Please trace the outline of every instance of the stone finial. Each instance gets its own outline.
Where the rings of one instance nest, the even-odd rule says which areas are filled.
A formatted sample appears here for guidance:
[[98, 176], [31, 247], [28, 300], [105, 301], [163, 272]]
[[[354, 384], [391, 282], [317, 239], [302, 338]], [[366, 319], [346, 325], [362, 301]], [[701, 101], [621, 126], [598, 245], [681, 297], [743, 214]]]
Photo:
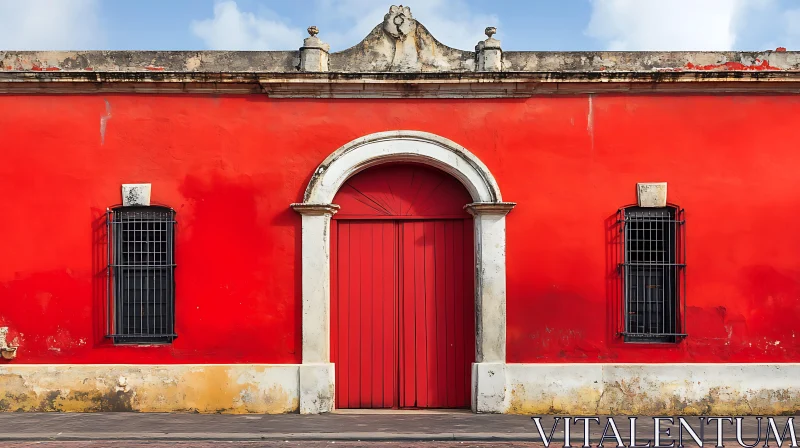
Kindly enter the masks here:
[[300, 50], [300, 70], [307, 72], [328, 72], [328, 59], [330, 46], [317, 37], [319, 31], [316, 26], [310, 26], [307, 30], [310, 36], [305, 38], [303, 47]]
[[485, 29], [485, 33], [487, 37], [486, 41], [481, 41], [476, 45], [477, 71], [502, 71], [502, 55], [501, 42], [492, 36], [497, 33], [496, 27], [490, 26]]

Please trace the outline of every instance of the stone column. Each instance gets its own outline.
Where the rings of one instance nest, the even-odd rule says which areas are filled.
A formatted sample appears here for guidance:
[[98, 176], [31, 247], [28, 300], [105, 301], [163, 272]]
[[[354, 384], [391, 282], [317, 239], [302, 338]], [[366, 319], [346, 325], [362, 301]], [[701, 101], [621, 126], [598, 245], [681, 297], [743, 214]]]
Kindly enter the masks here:
[[333, 411], [334, 405], [335, 381], [334, 366], [330, 360], [330, 220], [339, 207], [333, 204], [302, 204], [291, 204], [293, 209], [302, 215], [302, 253], [301, 257], [302, 295], [302, 364], [300, 368], [300, 414], [315, 414]]
[[466, 206], [467, 211], [474, 216], [476, 278], [475, 282], [476, 360], [472, 368], [472, 408], [474, 412], [485, 413], [503, 413], [507, 407], [506, 388], [506, 243], [505, 217], [515, 205], [514, 203], [474, 203]]
[[312, 26], [307, 29], [310, 37], [304, 39], [304, 45], [300, 49], [300, 70], [306, 72], [327, 72], [330, 46], [316, 36], [319, 32], [316, 26]]
[[502, 55], [501, 42], [492, 37], [496, 32], [496, 27], [487, 27], [484, 32], [488, 36], [487, 40], [479, 42], [476, 47], [477, 67], [477, 71], [481, 72], [485, 71], [490, 72], [502, 71]]

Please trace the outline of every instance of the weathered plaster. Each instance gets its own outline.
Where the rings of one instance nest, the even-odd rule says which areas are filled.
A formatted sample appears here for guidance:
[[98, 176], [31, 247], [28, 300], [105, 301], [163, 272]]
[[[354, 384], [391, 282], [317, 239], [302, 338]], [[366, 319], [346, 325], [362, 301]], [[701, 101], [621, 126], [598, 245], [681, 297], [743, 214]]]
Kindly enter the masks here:
[[158, 412], [240, 413], [264, 413], [273, 414], [299, 412], [299, 370], [298, 365], [33, 365], [0, 365], [0, 411], [52, 411], [75, 412], [110, 411]]
[[474, 203], [466, 206], [467, 211], [474, 216], [475, 253], [476, 277], [475, 283], [476, 317], [476, 362], [505, 362], [506, 356], [506, 238], [505, 217], [515, 205], [514, 203], [501, 203]]
[[330, 412], [334, 409], [335, 401], [335, 365], [332, 363], [310, 364], [304, 363], [300, 368], [300, 414], [317, 414]]
[[139, 184], [122, 184], [122, 206], [149, 206], [151, 198], [151, 184], [147, 183], [143, 183]]
[[665, 207], [667, 204], [667, 182], [658, 182], [656, 183], [637, 183], [637, 201], [639, 207]]
[[505, 413], [508, 408], [508, 401], [509, 397], [508, 390], [507, 366], [504, 362], [485, 363], [473, 363], [472, 368], [472, 386], [471, 395], [473, 412], [480, 413]]
[[205, 51], [0, 51], [0, 93], [67, 93], [98, 92], [250, 94], [266, 94], [273, 97], [306, 98], [420, 97], [449, 98], [482, 98], [527, 97], [538, 94], [655, 91], [781, 91], [800, 92], [800, 52], [776, 51], [749, 52], [572, 52], [502, 51], [499, 41], [491, 37], [497, 30], [491, 26], [486, 29], [489, 38], [476, 44], [475, 52], [455, 49], [438, 42], [427, 29], [414, 19], [409, 7], [392, 6], [384, 18], [364, 39], [349, 49], [329, 54], [327, 45], [316, 37], [316, 27], [309, 27], [311, 35], [298, 50], [258, 52]]
[[384, 18], [384, 22], [376, 26], [363, 41], [348, 49], [331, 55], [331, 71], [346, 73], [375, 72], [441, 72], [452, 71], [459, 72], [475, 70], [475, 53], [451, 48], [437, 41], [425, 27], [414, 19], [409, 8], [392, 6]]
[[560, 414], [583, 415], [610, 414], [645, 415], [794, 415], [800, 410], [800, 364], [719, 364], [507, 364], [508, 412], [519, 414]]

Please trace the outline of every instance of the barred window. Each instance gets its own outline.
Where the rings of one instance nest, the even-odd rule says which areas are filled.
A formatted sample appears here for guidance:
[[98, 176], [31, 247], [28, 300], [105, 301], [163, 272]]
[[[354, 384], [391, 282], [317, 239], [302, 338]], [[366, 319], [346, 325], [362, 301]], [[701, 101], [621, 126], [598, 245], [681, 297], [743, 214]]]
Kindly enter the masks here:
[[675, 207], [651, 208], [629, 207], [619, 210], [622, 237], [621, 290], [623, 294], [623, 334], [625, 342], [660, 343], [673, 343], [685, 336], [685, 246], [683, 231], [685, 222], [683, 211]]
[[108, 275], [107, 334], [117, 343], [160, 343], [171, 342], [176, 336], [174, 328], [175, 312], [175, 283], [174, 279], [175, 261], [174, 252], [175, 242], [175, 212], [170, 208], [158, 206], [124, 206], [110, 209], [107, 213], [108, 261]]

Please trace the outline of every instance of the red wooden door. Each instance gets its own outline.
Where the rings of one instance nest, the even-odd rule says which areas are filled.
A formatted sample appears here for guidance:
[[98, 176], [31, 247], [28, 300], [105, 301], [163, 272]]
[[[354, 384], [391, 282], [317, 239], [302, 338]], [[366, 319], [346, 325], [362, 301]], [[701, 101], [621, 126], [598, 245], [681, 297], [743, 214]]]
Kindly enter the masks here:
[[336, 405], [340, 408], [390, 408], [397, 406], [397, 337], [398, 331], [397, 300], [397, 225], [390, 221], [342, 221], [334, 221], [332, 236], [332, 328], [332, 353], [336, 369]]
[[424, 220], [402, 222], [401, 326], [400, 407], [449, 408], [469, 407], [471, 364], [474, 360], [474, 317], [472, 227], [472, 220]]
[[336, 407], [341, 408], [389, 408], [393, 407], [454, 408], [470, 406], [470, 366], [474, 359], [474, 276], [472, 220], [462, 209], [471, 200], [463, 186], [450, 176], [433, 169], [412, 165], [391, 165], [371, 169], [356, 175], [345, 184], [333, 201], [342, 207], [331, 226], [332, 290], [332, 357], [336, 367]]

